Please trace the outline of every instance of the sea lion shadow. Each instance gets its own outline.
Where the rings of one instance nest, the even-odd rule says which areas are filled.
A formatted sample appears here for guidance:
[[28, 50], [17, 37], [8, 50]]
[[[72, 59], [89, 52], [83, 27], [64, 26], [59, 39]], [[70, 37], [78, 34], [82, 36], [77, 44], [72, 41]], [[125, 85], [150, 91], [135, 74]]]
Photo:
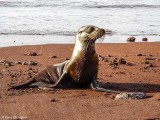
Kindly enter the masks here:
[[137, 83], [109, 83], [99, 82], [101, 88], [102, 87], [106, 89], [118, 91], [131, 92], [144, 92], [151, 93], [160, 92], [160, 84], [153, 84]]

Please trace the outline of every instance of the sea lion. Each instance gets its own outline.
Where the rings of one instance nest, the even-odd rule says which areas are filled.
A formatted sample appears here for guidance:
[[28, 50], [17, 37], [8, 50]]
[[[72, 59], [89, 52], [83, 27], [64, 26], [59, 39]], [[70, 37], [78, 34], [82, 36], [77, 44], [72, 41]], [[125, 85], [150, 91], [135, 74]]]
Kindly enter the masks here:
[[18, 89], [28, 87], [49, 87], [54, 88], [58, 87], [71, 88], [83, 88], [88, 86], [93, 82], [91, 81], [96, 80], [98, 72], [98, 56], [96, 53], [95, 48], [95, 44], [96, 40], [104, 36], [105, 34], [105, 30], [92, 25], [88, 25], [81, 28], [80, 28], [76, 35], [76, 39], [75, 44], [71, 58], [71, 59], [59, 64], [51, 65], [47, 66], [47, 67], [25, 83], [23, 83], [19, 85], [14, 85], [9, 88], [14, 89]]
[[76, 39], [75, 44], [71, 58], [71, 59], [59, 64], [51, 65], [47, 66], [44, 70], [35, 75], [35, 76], [25, 83], [18, 85], [14, 85], [9, 88], [12, 89], [19, 89], [29, 87], [40, 87], [55, 88], [59, 87], [66, 88], [82, 88], [90, 86], [93, 90], [95, 90], [105, 92], [109, 92], [122, 93], [122, 91], [118, 91], [110, 90], [100, 87], [98, 81], [97, 83], [98, 65], [99, 59], [98, 61], [98, 56], [95, 49], [95, 44], [96, 40], [104, 36], [105, 34], [105, 30], [92, 25], [88, 25], [79, 29], [79, 30], [76, 35]]

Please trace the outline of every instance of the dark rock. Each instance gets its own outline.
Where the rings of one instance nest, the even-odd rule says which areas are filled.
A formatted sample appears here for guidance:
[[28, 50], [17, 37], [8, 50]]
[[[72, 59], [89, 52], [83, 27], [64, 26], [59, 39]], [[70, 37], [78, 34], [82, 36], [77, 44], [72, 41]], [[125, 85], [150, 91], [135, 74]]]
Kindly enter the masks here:
[[108, 59], [100, 55], [98, 55], [98, 59], [101, 61], [106, 62], [108, 61]]
[[144, 55], [140, 53], [135, 56], [142, 56]]
[[35, 52], [30, 52], [26, 54], [29, 56], [35, 56], [39, 55]]
[[22, 62], [18, 61], [16, 61], [15, 64], [22, 64]]
[[28, 70], [32, 70], [34, 69], [30, 67]]
[[0, 63], [2, 65], [8, 66], [12, 66], [12, 63], [14, 63], [10, 61], [3, 59], [5, 60], [1, 60]]
[[145, 64], [149, 64], [149, 61], [145, 61]]
[[129, 42], [135, 42], [136, 38], [134, 37], [130, 37], [126, 40]]
[[144, 67], [140, 67], [139, 70], [145, 69], [144, 68]]
[[108, 59], [104, 58], [106, 59], [103, 59], [103, 62], [108, 62]]
[[155, 66], [151, 63], [148, 63], [150, 64], [145, 67], [153, 67]]
[[112, 62], [108, 63], [110, 64], [110, 66], [114, 67], [112, 66], [116, 67], [118, 64], [118, 62]]
[[105, 75], [108, 77], [112, 77], [112, 75]]
[[111, 67], [113, 65], [117, 66], [118, 64], [118, 62], [114, 61], [112, 62], [110, 62]]
[[107, 57], [113, 57], [111, 55], [107, 55]]
[[37, 65], [38, 63], [33, 61], [29, 61], [28, 64], [29, 65]]
[[28, 65], [28, 63], [26, 62], [22, 62], [22, 65]]
[[126, 65], [131, 66], [135, 65], [134, 64], [130, 62], [129, 62], [127, 63], [126, 64]]
[[56, 57], [58, 56], [54, 55], [50, 58], [58, 58]]
[[52, 102], [56, 102], [56, 99], [51, 99], [53, 100], [49, 100]]
[[148, 38], [144, 37], [146, 38], [142, 38], [142, 41], [148, 41]]
[[103, 61], [104, 57], [100, 55], [98, 55], [98, 57], [99, 61]]
[[117, 56], [116, 58], [115, 56], [114, 60], [118, 60]]
[[155, 55], [150, 54], [147, 56], [153, 57]]
[[124, 58], [120, 58], [122, 59], [119, 59], [119, 63], [122, 64], [126, 64], [126, 60]]
[[8, 61], [5, 61], [4, 64], [6, 66], [12, 66], [12, 63]]
[[156, 58], [147, 57], [147, 58], [144, 59], [146, 60], [156, 60]]

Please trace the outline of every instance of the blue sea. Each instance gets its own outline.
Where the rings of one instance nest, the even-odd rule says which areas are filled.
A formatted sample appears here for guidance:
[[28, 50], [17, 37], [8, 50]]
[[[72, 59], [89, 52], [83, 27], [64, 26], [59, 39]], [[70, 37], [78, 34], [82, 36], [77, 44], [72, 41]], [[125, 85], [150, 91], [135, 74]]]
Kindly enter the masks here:
[[74, 43], [76, 31], [82, 26], [87, 25], [93, 25], [101, 27], [106, 30], [106, 36], [103, 42], [106, 43], [124, 43], [129, 36], [135, 36], [137, 42], [141, 42], [143, 37], [147, 37], [149, 42], [160, 41], [160, 0], [98, 0], [0, 0], [0, 40], [1, 42], [0, 47], [6, 46], [43, 44], [54, 43], [59, 44]]

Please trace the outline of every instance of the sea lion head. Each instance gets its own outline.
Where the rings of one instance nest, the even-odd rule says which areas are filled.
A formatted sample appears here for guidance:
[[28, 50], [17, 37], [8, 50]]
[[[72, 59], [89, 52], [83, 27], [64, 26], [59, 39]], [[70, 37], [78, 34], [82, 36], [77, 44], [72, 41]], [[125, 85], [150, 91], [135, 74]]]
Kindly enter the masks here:
[[102, 38], [103, 38], [103, 37], [105, 34], [105, 30], [101, 28], [95, 26], [89, 25], [85, 26], [84, 26], [79, 29], [76, 35], [76, 40], [74, 48], [72, 55], [73, 60], [76, 60], [74, 59], [80, 57], [78, 56], [83, 57], [80, 55], [84, 54], [93, 53], [95, 52], [95, 43], [97, 39]]
[[95, 26], [89, 25], [81, 27], [77, 33], [76, 39], [80, 41], [82, 43], [86, 43], [90, 42], [91, 43], [95, 43], [95, 41], [105, 35], [105, 30], [101, 28]]

